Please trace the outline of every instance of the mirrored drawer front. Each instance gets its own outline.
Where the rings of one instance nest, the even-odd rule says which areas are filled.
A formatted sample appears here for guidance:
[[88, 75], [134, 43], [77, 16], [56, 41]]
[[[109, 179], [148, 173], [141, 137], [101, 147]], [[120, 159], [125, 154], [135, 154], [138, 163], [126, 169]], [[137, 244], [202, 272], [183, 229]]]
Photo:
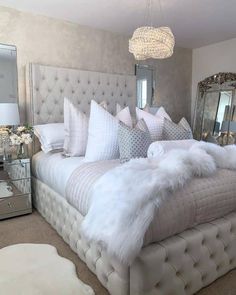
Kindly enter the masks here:
[[12, 197], [1, 199], [0, 200], [0, 219], [2, 216], [9, 215], [14, 212], [29, 210], [31, 210], [31, 199], [30, 195], [22, 195], [24, 196], [16, 197]]
[[4, 171], [9, 175], [7, 176], [11, 179], [19, 179], [26, 178], [30, 177], [30, 164], [29, 160], [25, 160], [24, 159], [20, 160], [14, 160], [11, 162], [4, 163]]
[[0, 198], [4, 198], [13, 196], [17, 196], [25, 194], [30, 194], [31, 192], [31, 179], [29, 178], [25, 179], [21, 179], [15, 180], [8, 179], [4, 180], [0, 180]]

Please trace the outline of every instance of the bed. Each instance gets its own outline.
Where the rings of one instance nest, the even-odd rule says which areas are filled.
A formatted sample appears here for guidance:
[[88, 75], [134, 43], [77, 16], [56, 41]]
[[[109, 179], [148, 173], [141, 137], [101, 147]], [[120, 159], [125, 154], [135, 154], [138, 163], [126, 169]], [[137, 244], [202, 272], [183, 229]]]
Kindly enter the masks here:
[[[100, 281], [112, 295], [158, 294], [162, 295], [177, 294], [193, 294], [230, 270], [236, 267], [236, 213], [232, 208], [222, 211], [222, 217], [206, 222], [204, 218], [199, 224], [176, 234], [169, 232], [166, 238], [158, 233], [160, 239], [153, 240], [151, 228], [147, 234], [144, 246], [132, 265], [128, 267], [120, 262], [115, 258], [110, 258], [105, 251], [96, 245], [89, 243], [81, 237], [80, 227], [87, 210], [78, 210], [67, 202], [64, 196], [65, 184], [69, 174], [78, 166], [83, 164], [83, 158], [69, 159], [62, 159], [60, 154], [52, 155], [49, 160], [42, 152], [33, 157], [33, 199], [34, 205], [40, 213], [51, 224], [70, 246], [87, 265], [91, 271], [95, 273]], [[33, 124], [40, 124], [63, 121], [63, 96], [69, 96], [74, 102], [80, 98], [81, 107], [84, 112], [88, 112], [91, 99], [95, 97], [101, 101], [105, 98], [108, 102], [110, 112], [114, 112], [116, 101], [124, 106], [128, 105], [133, 109], [136, 103], [135, 94], [136, 85], [134, 76], [108, 74], [51, 67], [34, 64], [30, 64], [27, 70], [28, 91], [27, 100], [27, 111], [29, 121]], [[50, 167], [61, 167], [66, 160], [66, 169], [62, 174], [55, 176]], [[222, 184], [227, 179], [227, 175], [222, 178]], [[47, 169], [43, 163], [51, 163]], [[226, 203], [229, 208], [234, 203]], [[218, 200], [221, 200], [223, 195], [220, 195]], [[176, 229], [177, 233], [181, 229]]]

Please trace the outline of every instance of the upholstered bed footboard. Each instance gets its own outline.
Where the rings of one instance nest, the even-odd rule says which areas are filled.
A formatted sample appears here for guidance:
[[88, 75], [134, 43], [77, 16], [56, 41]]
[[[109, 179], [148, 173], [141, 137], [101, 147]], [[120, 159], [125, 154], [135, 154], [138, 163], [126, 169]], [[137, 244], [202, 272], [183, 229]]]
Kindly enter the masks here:
[[222, 218], [210, 223], [203, 224], [167, 239], [161, 242], [150, 245], [143, 249], [130, 268], [113, 259], [107, 257], [106, 252], [100, 249], [95, 245], [87, 243], [80, 235], [80, 227], [83, 217], [78, 211], [68, 204], [66, 200], [46, 185], [37, 179], [33, 178], [33, 189], [34, 205], [41, 214], [57, 231], [70, 246], [95, 274], [104, 286], [113, 295], [173, 295], [193, 294], [230, 270], [236, 267], [236, 212], [232, 213]]
[[236, 267], [236, 214], [235, 212], [209, 223], [199, 225], [194, 228], [160, 242], [144, 248], [131, 267], [130, 273], [131, 285], [131, 295], [153, 294], [160, 295], [172, 295], [193, 294]]

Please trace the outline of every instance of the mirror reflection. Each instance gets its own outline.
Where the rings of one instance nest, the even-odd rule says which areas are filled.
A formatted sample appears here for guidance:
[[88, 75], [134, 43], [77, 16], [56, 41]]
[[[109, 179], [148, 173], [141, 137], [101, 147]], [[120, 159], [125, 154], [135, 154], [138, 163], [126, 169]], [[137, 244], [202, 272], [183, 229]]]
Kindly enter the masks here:
[[16, 47], [11, 45], [0, 44], [0, 103], [16, 103], [18, 100], [17, 73], [17, 54]]
[[138, 107], [142, 109], [147, 105], [152, 106], [153, 102], [154, 89], [153, 74], [153, 68], [147, 65], [141, 65], [137, 64], [135, 67], [136, 78], [137, 88], [137, 107]]
[[196, 139], [203, 140], [216, 143], [221, 145], [234, 144], [236, 143], [236, 104], [235, 100], [236, 78], [236, 74], [232, 73], [220, 73], [207, 78], [199, 83], [198, 90], [198, 97], [195, 110], [194, 131], [194, 135]]

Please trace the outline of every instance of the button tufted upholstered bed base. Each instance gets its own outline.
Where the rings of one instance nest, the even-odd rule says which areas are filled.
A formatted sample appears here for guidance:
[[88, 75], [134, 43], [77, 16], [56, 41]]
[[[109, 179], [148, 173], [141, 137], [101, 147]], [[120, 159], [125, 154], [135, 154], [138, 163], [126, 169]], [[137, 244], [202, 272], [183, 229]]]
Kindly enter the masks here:
[[218, 278], [236, 267], [236, 211], [212, 222], [199, 225], [182, 233], [166, 239], [160, 242], [152, 244], [143, 248], [139, 255], [130, 267], [125, 266], [114, 259], [107, 257], [106, 252], [95, 245], [87, 243], [80, 235], [80, 227], [84, 217], [75, 209], [62, 197], [55, 192], [49, 187], [38, 179], [33, 178], [33, 201], [34, 205], [40, 213], [56, 230], [70, 246], [87, 265], [92, 272], [94, 272], [104, 287], [113, 295], [177, 295], [194, 294], [203, 287], [208, 285]]
[[[236, 212], [210, 223], [203, 224], [157, 243], [144, 247], [141, 252], [130, 267], [125, 266], [114, 259], [108, 258], [105, 251], [95, 245], [87, 243], [80, 235], [80, 227], [84, 217], [62, 197], [38, 179], [33, 178], [33, 199], [34, 205], [40, 213], [57, 231], [70, 246], [87, 265], [91, 271], [95, 273], [102, 284], [113, 295], [180, 295], [193, 294], [230, 270], [236, 267]], [[133, 109], [136, 104], [136, 81], [134, 76], [124, 75], [113, 75], [96, 72], [92, 72], [30, 64], [26, 71], [27, 77], [27, 118], [33, 125], [56, 122], [63, 122], [63, 99], [65, 95], [73, 100], [84, 112], [88, 113], [90, 102], [94, 98], [98, 101], [107, 100], [109, 110], [114, 113], [117, 101], [123, 106], [128, 105]]]

